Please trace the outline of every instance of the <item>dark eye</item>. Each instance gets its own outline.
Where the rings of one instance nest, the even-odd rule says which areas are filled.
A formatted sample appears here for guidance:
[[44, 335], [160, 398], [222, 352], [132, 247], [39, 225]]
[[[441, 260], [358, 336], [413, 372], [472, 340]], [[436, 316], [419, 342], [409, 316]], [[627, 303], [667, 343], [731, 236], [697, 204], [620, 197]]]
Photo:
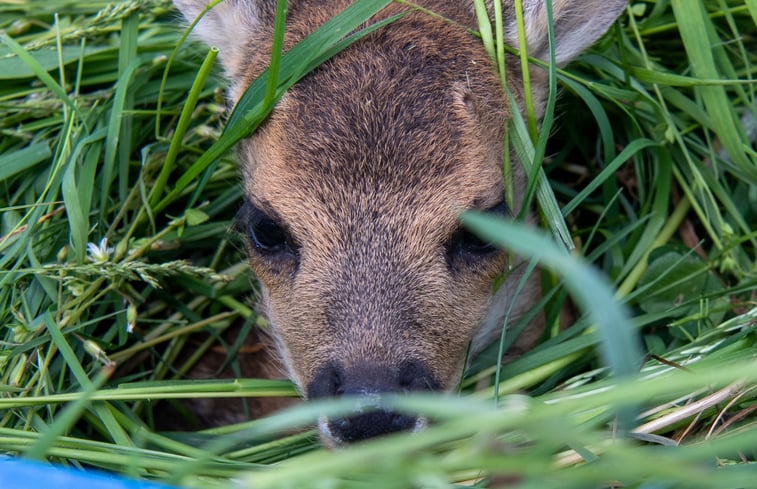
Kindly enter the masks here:
[[271, 219], [264, 216], [255, 221], [251, 221], [248, 226], [248, 234], [254, 246], [261, 251], [268, 252], [276, 252], [288, 245], [288, 234], [281, 226]]
[[[472, 231], [464, 227], [460, 227], [449, 239], [446, 245], [448, 263], [451, 265], [458, 259], [468, 259], [485, 256], [495, 252], [499, 249], [492, 243], [484, 240]], [[505, 216], [509, 216], [509, 210], [506, 204], [503, 202], [484, 211], [492, 214]]]
[[448, 264], [451, 266], [459, 260], [469, 260], [488, 255], [497, 251], [497, 247], [491, 243], [484, 240], [471, 231], [461, 227], [456, 233], [451, 236], [446, 245], [447, 257]]
[[247, 234], [249, 240], [253, 247], [260, 252], [268, 254], [273, 254], [283, 252], [294, 253], [294, 248], [291, 237], [285, 227], [278, 223], [276, 219], [268, 215], [254, 205], [247, 203], [239, 214], [237, 229], [242, 232]]
[[473, 232], [464, 228], [458, 231], [457, 239], [460, 250], [469, 253], [479, 255], [489, 253], [496, 250], [496, 246], [489, 242], [483, 240]]

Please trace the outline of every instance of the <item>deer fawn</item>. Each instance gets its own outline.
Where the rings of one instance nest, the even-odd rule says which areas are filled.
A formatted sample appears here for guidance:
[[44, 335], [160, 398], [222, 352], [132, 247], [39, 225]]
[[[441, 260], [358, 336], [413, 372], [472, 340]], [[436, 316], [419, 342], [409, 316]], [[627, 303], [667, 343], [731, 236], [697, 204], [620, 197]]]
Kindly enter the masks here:
[[[537, 277], [528, 278], [528, 286], [514, 298], [514, 291], [525, 269], [522, 263], [507, 263], [512, 257], [462, 228], [457, 217], [461, 209], [474, 209], [512, 216], [519, 214], [527, 177], [518, 163], [512, 166], [515, 208], [505, 205], [502, 165], [504, 131], [510, 112], [498, 75], [480, 40], [465, 29], [478, 29], [472, 0], [417, 0], [417, 4], [440, 15], [433, 16], [408, 4], [389, 4], [380, 17], [411, 9], [409, 14], [369, 35], [322, 65], [291, 88], [256, 133], [238, 145], [245, 199], [242, 217], [252, 267], [262, 285], [262, 304], [287, 373], [307, 399], [357, 394], [372, 399], [388, 392], [454, 390], [469, 352], [475, 353], [500, 335], [505, 310], [513, 299], [512, 320], [525, 313], [541, 297]], [[229, 97], [233, 103], [269, 62], [276, 0], [225, 0], [205, 15], [196, 29], [206, 42], [217, 47], [231, 85]], [[552, 0], [557, 64], [564, 65], [602, 35], [622, 11], [626, 0]], [[395, 431], [421, 428], [423, 419], [379, 410], [337, 419], [322, 419], [319, 427], [325, 444], [336, 446]], [[347, 6], [349, 0], [290, 0], [285, 41], [286, 50]], [[528, 54], [546, 60], [549, 52], [544, 0], [522, 0]], [[508, 55], [506, 65], [509, 88], [524, 113], [523, 79], [518, 60]], [[546, 70], [531, 67], [532, 95], [538, 115], [543, 113], [547, 90]], [[509, 45], [518, 47], [514, 0], [503, 0], [504, 34]], [[543, 320], [537, 319], [515, 344], [517, 352], [532, 347], [541, 332]], [[186, 19], [194, 20], [209, 0], [175, 0]], [[493, 285], [506, 269], [508, 275], [498, 288]]]

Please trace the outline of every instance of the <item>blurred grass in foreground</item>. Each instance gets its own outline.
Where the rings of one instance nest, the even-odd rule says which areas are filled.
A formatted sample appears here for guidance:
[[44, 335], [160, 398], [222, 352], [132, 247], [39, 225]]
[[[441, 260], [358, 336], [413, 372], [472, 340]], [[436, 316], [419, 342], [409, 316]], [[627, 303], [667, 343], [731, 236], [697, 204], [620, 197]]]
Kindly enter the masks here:
[[[194, 487], [229, 487], [242, 481], [256, 487], [446, 487], [463, 482], [483, 487], [583, 488], [588, 487], [688, 488], [757, 487], [757, 367], [755, 353], [757, 314], [757, 178], [755, 72], [757, 61], [757, 2], [732, 0], [632, 2], [616, 27], [590, 52], [557, 76], [563, 90], [556, 110], [544, 119], [554, 126], [553, 137], [530, 148], [525, 125], [511, 127], [512, 141], [543, 166], [561, 212], [543, 210], [546, 221], [567, 223], [578, 255], [604, 272], [616, 289], [586, 289], [588, 298], [615, 293], [630, 313], [630, 326], [640, 332], [647, 355], [640, 376], [625, 381], [608, 379], [607, 367], [622, 358], [623, 338], [595, 328], [588, 314], [562, 333], [555, 326], [537, 349], [498, 370], [491, 355], [477, 359], [463, 383], [464, 397], [389, 399], [396, 408], [425, 413], [437, 423], [418, 435], [397, 435], [338, 452], [322, 451], [309, 431], [292, 435], [292, 427], [310, 427], [320, 411], [350, 409], [350, 401], [301, 406], [266, 419], [175, 436], [155, 431], [154, 422], [171, 398], [295, 395], [289, 383], [250, 379], [181, 381], [205, 351], [225, 351], [233, 371], [241, 342], [224, 334], [238, 329], [240, 337], [266, 323], [250, 308], [256, 291], [239, 245], [229, 229], [241, 195], [232, 154], [220, 158], [195, 175], [195, 162], [220, 137], [225, 113], [220, 76], [209, 70], [215, 54], [193, 43], [176, 47], [183, 32], [169, 1], [107, 2], [26, 1], [0, 4], [0, 271], [0, 453], [42, 458], [76, 467], [92, 467]], [[553, 326], [568, 292], [559, 279], [545, 273], [545, 310]], [[631, 434], [617, 433], [616, 416], [631, 407], [641, 413]], [[519, 229], [481, 217], [478, 229], [505, 238]], [[608, 301], [588, 306], [593, 315], [619, 307]], [[539, 238], [525, 234], [522, 247], [538, 251]], [[565, 254], [556, 266], [579, 263]], [[601, 345], [607, 365], [594, 352]]]

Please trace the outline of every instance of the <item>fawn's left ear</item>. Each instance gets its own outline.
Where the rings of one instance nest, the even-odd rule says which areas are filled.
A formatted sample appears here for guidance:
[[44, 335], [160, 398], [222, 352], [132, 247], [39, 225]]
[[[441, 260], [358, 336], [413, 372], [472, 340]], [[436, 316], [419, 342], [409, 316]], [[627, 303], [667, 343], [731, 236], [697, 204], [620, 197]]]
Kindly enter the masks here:
[[260, 49], [260, 45], [255, 45], [254, 39], [260, 39], [260, 34], [272, 25], [276, 4], [275, 0], [224, 0], [216, 3], [211, 0], [174, 0], [174, 3], [189, 23], [193, 22], [198, 16], [203, 15], [195, 29], [195, 34], [208, 45], [219, 49], [219, 57], [229, 77], [233, 79], [238, 78], [240, 68], [248, 57], [250, 50]]
[[[615, 21], [627, 3], [627, 0], [552, 0], [552, 6], [556, 61], [558, 66], [564, 66], [601, 37]], [[522, 0], [528, 55], [547, 61], [549, 56], [547, 18], [545, 4], [546, 0]], [[505, 38], [511, 46], [519, 47], [516, 18], [513, 12], [505, 24]]]

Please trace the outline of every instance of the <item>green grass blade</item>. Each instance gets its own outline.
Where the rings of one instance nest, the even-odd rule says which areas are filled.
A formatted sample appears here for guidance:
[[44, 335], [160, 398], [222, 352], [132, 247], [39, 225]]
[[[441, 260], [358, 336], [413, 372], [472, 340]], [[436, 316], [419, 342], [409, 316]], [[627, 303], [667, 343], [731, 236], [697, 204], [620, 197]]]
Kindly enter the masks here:
[[39, 63], [31, 54], [5, 32], [0, 31], [0, 40], [8, 46], [12, 52], [22, 60], [34, 73], [37, 78], [42, 82], [67, 106], [76, 114], [78, 111], [76, 105], [69, 97], [66, 92]]
[[0, 155], [0, 181], [4, 181], [17, 174], [27, 170], [47, 159], [52, 155], [48, 142], [38, 142], [24, 148], [8, 153]]
[[[129, 182], [130, 157], [132, 149], [133, 127], [131, 112], [134, 108], [134, 90], [128, 90], [125, 95], [123, 103], [122, 112], [119, 123], [121, 127], [119, 136], [118, 153], [118, 193], [119, 201], [125, 201], [129, 190]], [[139, 12], [135, 11], [121, 20], [121, 32], [118, 62], [119, 79], [126, 75], [126, 79], [130, 79], [129, 71], [131, 62], [138, 56]]]
[[526, 123], [527, 123], [528, 134], [532, 142], [536, 141], [538, 137], [537, 119], [535, 113], [531, 84], [528, 54], [525, 22], [524, 17], [523, 0], [514, 0], [514, 7], [516, 19], [520, 63], [521, 65], [521, 73], [523, 80], [523, 92], [525, 100]]
[[[713, 130], [718, 136], [733, 162], [724, 161], [737, 175], [757, 186], [757, 161], [754, 156], [750, 157], [745, 150], [749, 147], [743, 128], [734, 121], [739, 119], [733, 114], [733, 108], [723, 87], [719, 86], [702, 86], [698, 88], [713, 123]], [[697, 77], [705, 79], [719, 79], [719, 72], [713, 55], [712, 44], [717, 41], [713, 37], [711, 25], [701, 2], [692, 2], [684, 0], [670, 0], [693, 72]]]
[[561, 82], [570, 90], [578, 96], [579, 96], [591, 113], [599, 129], [601, 138], [603, 143], [604, 155], [607, 160], [611, 159], [614, 154], [615, 142], [611, 124], [607, 113], [598, 99], [591, 91], [579, 83], [567, 77], [560, 77]]
[[84, 386], [83, 390], [78, 394], [75, 398], [57, 417], [54, 423], [35, 440], [24, 453], [25, 458], [38, 459], [44, 459], [59, 437], [65, 434], [81, 416], [90, 403], [92, 395], [105, 383], [112, 372], [112, 369], [103, 369], [96, 375], [91, 384]]
[[211, 72], [211, 68], [215, 60], [218, 53], [217, 49], [211, 48], [205, 58], [192, 84], [186, 101], [183, 105], [182, 110], [160, 172], [150, 192], [151, 196], [150, 201], [153, 206], [157, 203], [167, 183], [171, 173], [174, 169], [176, 159], [182, 144], [183, 139], [191, 121], [192, 114], [195, 109], [203, 87], [207, 78]]
[[[110, 186], [114, 179], [123, 180], [119, 175], [121, 167], [116, 165], [120, 146], [123, 142], [121, 133], [124, 111], [128, 104], [129, 86], [142, 61], [138, 57], [130, 60], [126, 67], [120, 72], [109, 117], [108, 130], [105, 142], [105, 152], [102, 164], [102, 173], [100, 199], [101, 221], [104, 221], [104, 212], [109, 208], [108, 201], [110, 195]], [[121, 201], [125, 200], [125, 197], [118, 196]], [[121, 193], [121, 183], [118, 187]]]
[[286, 0], [277, 0], [275, 14], [271, 58], [268, 70], [269, 74], [263, 104], [265, 106], [271, 106], [274, 102], [278, 85], [280, 64], [283, 52], [283, 46], [286, 22], [287, 4]]
[[632, 142], [613, 160], [585, 187], [567, 204], [563, 207], [562, 212], [565, 217], [582, 203], [586, 197], [597, 189], [608, 179], [614, 176], [622, 165], [642, 151], [647, 148], [653, 147], [659, 144], [649, 139], [639, 139]]
[[756, 27], [757, 25], [757, 0], [745, 0], [746, 2], [747, 7]]
[[479, 31], [483, 45], [492, 60], [496, 60], [495, 43], [494, 36], [485, 0], [473, 0]]
[[[514, 101], [510, 95], [513, 113], [509, 126], [509, 136], [515, 150], [529, 177], [529, 185], [533, 184], [540, 207], [547, 225], [559, 242], [564, 245], [567, 250], [572, 250], [574, 246], [570, 231], [568, 229], [554, 194], [550, 187], [543, 169], [535, 160], [535, 149], [523, 119]], [[523, 206], [522, 213], [527, 210], [527, 205]], [[525, 201], [530, 203], [530, 197]]]
[[[67, 367], [76, 379], [80, 387], [88, 393], [84, 397], [92, 397], [97, 389], [84, 370], [77, 356], [61, 331], [55, 320], [49, 312], [45, 312], [43, 318], [44, 326], [66, 362]], [[133, 445], [128, 436], [104, 404], [93, 407], [107, 428], [114, 441], [125, 446]], [[84, 404], [75, 404], [71, 409], [65, 421], [60, 425], [61, 429], [75, 421], [75, 417], [82, 412]], [[35, 451], [44, 451], [45, 447], [41, 445]], [[57, 433], [59, 427], [51, 429], [52, 433]], [[98, 381], [104, 381], [104, 378], [98, 377]], [[46, 443], [53, 440], [46, 439]]]
[[[461, 216], [462, 222], [485, 239], [527, 258], [537, 261], [560, 275], [582, 309], [591, 316], [601, 339], [600, 348], [604, 361], [616, 376], [636, 376], [643, 356], [639, 340], [623, 308], [615, 300], [608, 282], [593, 269], [568, 253], [543, 235], [521, 224], [480, 214], [467, 212]], [[625, 428], [630, 429], [633, 423], [632, 413], [626, 413], [623, 422]]]

